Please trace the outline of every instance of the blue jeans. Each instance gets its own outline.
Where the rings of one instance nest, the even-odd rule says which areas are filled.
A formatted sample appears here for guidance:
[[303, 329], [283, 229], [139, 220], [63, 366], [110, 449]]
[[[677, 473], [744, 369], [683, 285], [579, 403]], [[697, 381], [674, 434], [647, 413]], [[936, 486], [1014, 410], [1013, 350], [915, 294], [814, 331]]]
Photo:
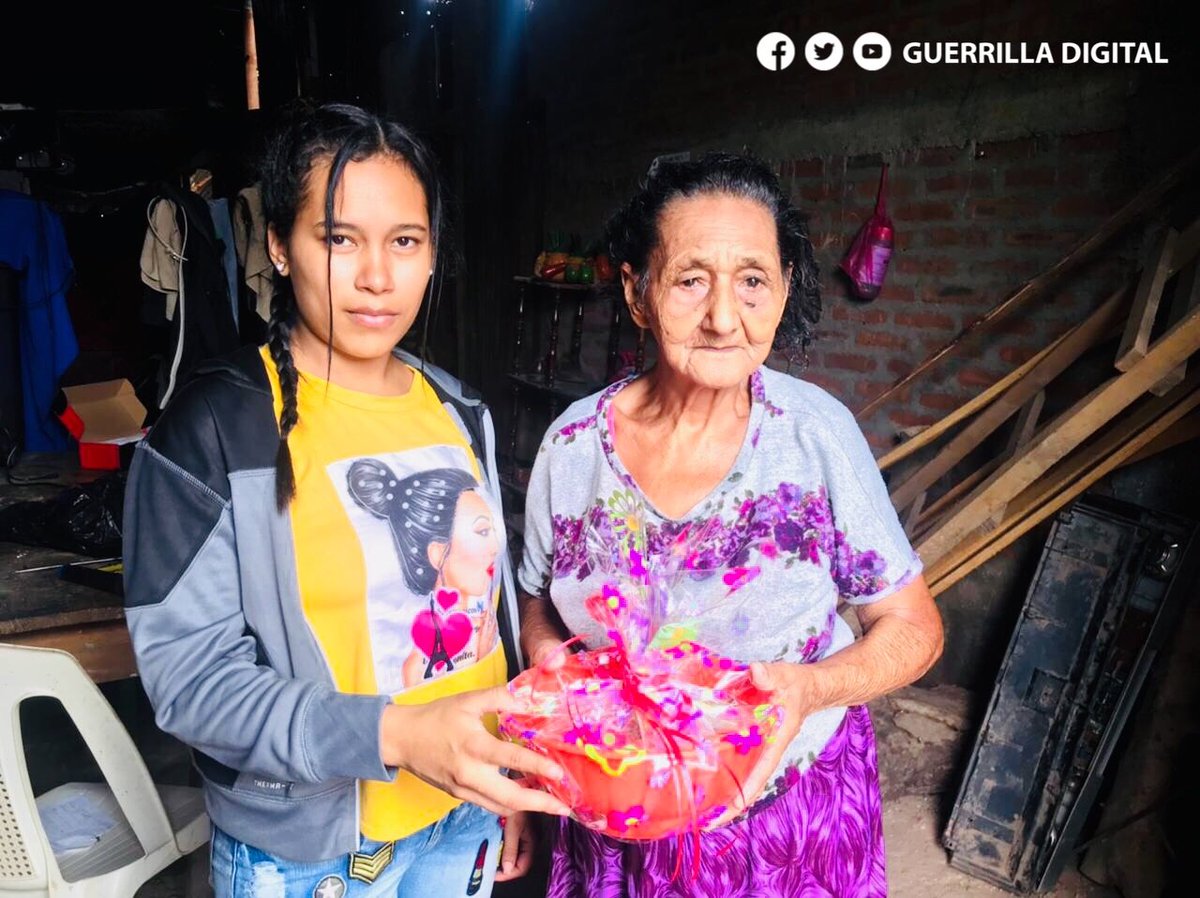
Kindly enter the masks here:
[[358, 852], [319, 862], [298, 862], [279, 858], [239, 841], [214, 826], [211, 850], [212, 884], [215, 898], [412, 898], [489, 898], [493, 887], [502, 833], [497, 816], [466, 802], [430, 826], [396, 842], [378, 842], [361, 837]]

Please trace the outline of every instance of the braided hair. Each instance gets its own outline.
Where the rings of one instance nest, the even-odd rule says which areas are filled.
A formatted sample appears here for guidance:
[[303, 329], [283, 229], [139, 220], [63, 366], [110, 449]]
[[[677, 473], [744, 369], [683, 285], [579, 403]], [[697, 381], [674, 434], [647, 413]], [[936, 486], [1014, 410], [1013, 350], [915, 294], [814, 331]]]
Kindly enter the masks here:
[[[405, 163], [423, 186], [434, 251], [434, 273], [429, 286], [435, 304], [440, 293], [441, 266], [436, 262], [445, 252], [445, 199], [433, 156], [423, 142], [401, 125], [349, 104], [331, 104], [315, 107], [303, 103], [289, 110], [281, 126], [267, 144], [260, 170], [264, 217], [281, 242], [288, 242], [299, 210], [313, 186], [311, 176], [317, 163], [327, 160], [330, 166], [325, 192], [325, 221], [333, 221], [336, 193], [346, 165], [382, 155]], [[283, 406], [279, 422], [279, 444], [276, 455], [276, 504], [280, 511], [286, 510], [295, 493], [295, 476], [287, 438], [299, 422], [297, 395], [299, 376], [291, 353], [290, 336], [298, 313], [290, 281], [276, 270], [267, 337], [268, 348], [278, 376]], [[332, 364], [332, 284], [329, 291], [331, 337], [327, 349]], [[324, 240], [331, 249], [333, 234], [328, 229]], [[424, 311], [426, 329], [429, 321], [429, 302]]]
[[778, 246], [783, 267], [792, 267], [786, 303], [773, 345], [791, 361], [804, 361], [822, 311], [817, 266], [804, 217], [791, 204], [770, 167], [749, 155], [708, 153], [701, 160], [659, 164], [647, 176], [640, 189], [609, 221], [605, 230], [609, 254], [617, 269], [627, 262], [636, 275], [635, 290], [643, 299], [650, 284], [650, 260], [660, 241], [659, 224], [663, 210], [673, 199], [720, 194], [753, 200], [766, 208], [776, 223]]

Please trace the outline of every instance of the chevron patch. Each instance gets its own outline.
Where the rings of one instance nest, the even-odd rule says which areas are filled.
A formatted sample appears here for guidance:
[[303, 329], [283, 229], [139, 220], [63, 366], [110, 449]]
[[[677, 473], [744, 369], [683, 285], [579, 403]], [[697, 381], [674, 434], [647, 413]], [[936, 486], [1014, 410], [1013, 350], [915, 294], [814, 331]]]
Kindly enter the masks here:
[[350, 855], [349, 868], [349, 877], [369, 884], [373, 883], [392, 861], [394, 853], [394, 842], [388, 842], [380, 847], [374, 854], [368, 854], [355, 852]]

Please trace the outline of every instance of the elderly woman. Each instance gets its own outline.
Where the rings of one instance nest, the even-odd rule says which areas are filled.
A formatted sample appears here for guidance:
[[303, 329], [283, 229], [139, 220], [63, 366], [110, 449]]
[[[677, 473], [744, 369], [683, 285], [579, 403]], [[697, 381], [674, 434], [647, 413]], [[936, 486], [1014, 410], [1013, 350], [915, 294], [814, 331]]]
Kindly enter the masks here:
[[[818, 387], [763, 367], [773, 345], [790, 352], [805, 347], [820, 309], [812, 251], [804, 225], [767, 167], [749, 158], [715, 154], [700, 161], [661, 166], [610, 224], [610, 245], [633, 321], [653, 334], [659, 352], [653, 369], [572, 405], [547, 432], [533, 469], [527, 500], [522, 583], [523, 648], [533, 664], [551, 657], [566, 636], [578, 633], [589, 648], [606, 643], [604, 630], [587, 616], [583, 603], [601, 581], [587, 558], [585, 533], [638, 509], [651, 548], [692, 522], [720, 521], [704, 530], [714, 571], [688, 581], [688, 608], [706, 607], [699, 640], [719, 652], [751, 663], [752, 677], [786, 709], [783, 729], [743, 787], [745, 802], [702, 833], [701, 869], [690, 871], [691, 848], [675, 839], [621, 843], [564, 819], [554, 847], [549, 894], [552, 898], [685, 895], [720, 896], [884, 896], [887, 890], [874, 736], [865, 703], [922, 675], [941, 653], [941, 623], [914, 553], [901, 529], [868, 446], [848, 409]], [[858, 641], [837, 613], [840, 601], [853, 605], [864, 634]], [[675, 876], [677, 851], [684, 850], [684, 875]]]

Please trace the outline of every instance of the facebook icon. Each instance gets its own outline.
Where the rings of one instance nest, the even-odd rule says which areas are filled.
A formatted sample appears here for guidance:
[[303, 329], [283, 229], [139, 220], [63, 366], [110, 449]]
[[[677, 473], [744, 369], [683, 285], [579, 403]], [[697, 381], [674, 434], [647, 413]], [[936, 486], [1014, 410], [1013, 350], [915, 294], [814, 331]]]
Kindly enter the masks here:
[[757, 44], [757, 57], [764, 68], [773, 71], [780, 71], [787, 68], [794, 61], [796, 53], [793, 41], [786, 35], [780, 32], [772, 32], [763, 36]]

